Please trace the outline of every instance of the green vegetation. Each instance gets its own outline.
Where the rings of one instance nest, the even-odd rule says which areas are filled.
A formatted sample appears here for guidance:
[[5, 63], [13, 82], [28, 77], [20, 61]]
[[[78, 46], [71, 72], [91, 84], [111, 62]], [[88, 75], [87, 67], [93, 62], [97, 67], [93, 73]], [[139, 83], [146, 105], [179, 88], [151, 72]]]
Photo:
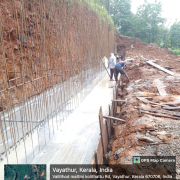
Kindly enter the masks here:
[[9, 165], [17, 174], [17, 179], [24, 179], [25, 175], [28, 175], [30, 178], [30, 180], [34, 179], [34, 176], [33, 169], [32, 165]]
[[114, 23], [112, 18], [108, 13], [108, 9], [107, 11], [108, 5], [107, 0], [80, 0], [81, 2], [85, 2], [89, 4], [92, 10], [97, 13], [97, 14], [101, 20], [107, 20], [109, 25], [112, 25], [113, 27]]
[[175, 47], [176, 49], [180, 47], [180, 22], [175, 22], [171, 27], [169, 32], [170, 36], [171, 47]]
[[[110, 0], [79, 0], [79, 2], [83, 3], [87, 3], [92, 10], [98, 15], [99, 19], [104, 21], [107, 20], [107, 21], [110, 26], [114, 26], [114, 23], [112, 17], [110, 16], [108, 12], [110, 3], [109, 5]], [[64, 3], [66, 3], [67, 12], [69, 10], [71, 10], [73, 3], [77, 2], [73, 0], [64, 0]], [[57, 2], [59, 1], [55, 0], [53, 1]]]
[[179, 54], [180, 42], [180, 22], [175, 22], [170, 28], [166, 27], [165, 28], [166, 19], [161, 17], [162, 9], [162, 4], [156, 0], [155, 1], [154, 3], [150, 3], [145, 0], [144, 0], [144, 4], [140, 6], [139, 7], [136, 14], [131, 13], [131, 0], [112, 0], [110, 6], [110, 13], [114, 21], [114, 23], [120, 34], [127, 36], [132, 36], [138, 38], [142, 41], [148, 43], [156, 43], [160, 46], [166, 48], [170, 47], [173, 51], [174, 54]]
[[45, 180], [46, 178], [46, 165], [36, 165], [36, 168], [33, 167], [33, 165], [9, 165], [5, 166], [5, 171], [4, 169], [5, 175], [4, 179], [6, 180], [10, 180], [14, 179], [15, 175], [15, 171], [17, 174], [17, 179], [21, 179], [24, 180], [25, 176], [27, 175], [29, 178], [29, 180], [34, 180], [35, 178], [39, 180]]
[[172, 50], [174, 55], [180, 55], [180, 49], [174, 49], [176, 50]]
[[5, 176], [4, 180], [13, 180], [15, 175], [14, 171], [9, 167], [7, 166], [9, 165], [5, 165], [4, 168], [4, 178]]

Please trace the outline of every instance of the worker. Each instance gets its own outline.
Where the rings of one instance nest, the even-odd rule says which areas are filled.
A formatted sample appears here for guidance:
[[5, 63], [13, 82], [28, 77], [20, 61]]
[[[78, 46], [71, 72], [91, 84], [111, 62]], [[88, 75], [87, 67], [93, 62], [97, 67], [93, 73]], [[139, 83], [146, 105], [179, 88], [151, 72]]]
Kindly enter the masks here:
[[123, 60], [123, 54], [121, 52], [120, 58], [121, 56], [121, 60]]
[[131, 44], [131, 50], [135, 49], [134, 48], [133, 44]]
[[114, 71], [114, 70], [116, 63], [116, 58], [112, 52], [111, 55], [111, 56], [109, 60], [108, 66], [110, 69], [110, 81], [114, 80], [112, 79], [114, 75], [115, 78]]
[[117, 53], [114, 53], [114, 55], [116, 58], [116, 63], [119, 62], [119, 58]]
[[130, 80], [127, 74], [123, 68], [125, 65], [126, 67], [126, 62], [120, 61], [122, 62], [118, 62], [115, 66], [115, 79], [117, 83], [118, 77], [119, 72], [122, 76], [124, 74], [130, 83]]

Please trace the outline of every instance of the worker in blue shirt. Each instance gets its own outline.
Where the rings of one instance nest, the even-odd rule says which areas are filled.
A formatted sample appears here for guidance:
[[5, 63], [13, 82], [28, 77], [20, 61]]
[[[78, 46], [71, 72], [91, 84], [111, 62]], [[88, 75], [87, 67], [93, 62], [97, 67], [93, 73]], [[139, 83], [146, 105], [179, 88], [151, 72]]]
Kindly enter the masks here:
[[119, 62], [119, 58], [117, 53], [114, 53], [114, 55], [116, 58], [116, 62]]
[[123, 54], [120, 55], [121, 59], [122, 61], [123, 59]]
[[128, 76], [124, 70], [123, 67], [126, 66], [126, 62], [121, 61], [119, 62], [115, 65], [115, 79], [117, 82], [118, 78], [118, 77], [119, 72], [122, 76], [124, 74], [129, 81], [130, 83], [130, 80]]

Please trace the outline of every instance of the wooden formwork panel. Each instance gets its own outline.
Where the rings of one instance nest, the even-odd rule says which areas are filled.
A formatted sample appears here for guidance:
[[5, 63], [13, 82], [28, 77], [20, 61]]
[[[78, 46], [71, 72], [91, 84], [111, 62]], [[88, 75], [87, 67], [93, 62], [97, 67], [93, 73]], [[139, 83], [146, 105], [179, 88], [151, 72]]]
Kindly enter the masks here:
[[[95, 155], [91, 163], [92, 164], [102, 164], [103, 162], [103, 157], [107, 152], [107, 147], [109, 142], [111, 138], [111, 135], [113, 131], [112, 126], [113, 122], [114, 121], [110, 119], [105, 121], [103, 120], [102, 107], [100, 107], [99, 116], [99, 121], [101, 133], [101, 136], [98, 142], [97, 151], [96, 149]], [[109, 116], [113, 116], [114, 105], [113, 101], [111, 106], [109, 106]]]
[[[113, 117], [116, 117], [117, 103], [118, 102], [114, 101], [113, 104]], [[116, 86], [113, 90], [113, 100], [115, 100], [117, 99], [117, 90]]]
[[[108, 141], [110, 141], [111, 137], [111, 121], [113, 120], [109, 119], [107, 122], [106, 120], [107, 124], [107, 129], [108, 133], [107, 131], [108, 135]], [[109, 105], [109, 116], [112, 116], [111, 111], [111, 107], [113, 107]]]
[[100, 137], [98, 144], [97, 150], [96, 151], [97, 159], [96, 162], [97, 160], [96, 164], [102, 164], [103, 162], [103, 150], [102, 141]]
[[108, 142], [110, 141], [111, 135], [111, 120], [110, 120], [106, 121], [107, 128], [106, 126], [107, 130]]
[[97, 164], [96, 161], [95, 157], [93, 157], [93, 159], [91, 163], [93, 166], [93, 164]]
[[108, 134], [107, 130], [106, 125], [103, 120], [102, 107], [100, 107], [99, 118], [101, 133], [102, 142], [103, 148], [103, 154], [105, 155], [107, 152], [108, 138], [107, 134], [108, 136]]

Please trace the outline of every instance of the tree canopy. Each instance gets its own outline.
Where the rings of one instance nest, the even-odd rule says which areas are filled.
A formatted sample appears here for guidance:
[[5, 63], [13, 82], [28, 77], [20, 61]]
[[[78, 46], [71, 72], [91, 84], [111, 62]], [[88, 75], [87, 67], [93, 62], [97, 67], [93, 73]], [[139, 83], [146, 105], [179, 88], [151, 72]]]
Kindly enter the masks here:
[[176, 22], [171, 26], [170, 30], [170, 34], [171, 46], [174, 47], [179, 48], [180, 46], [180, 22]]
[[161, 17], [162, 9], [162, 3], [159, 1], [155, 0], [155, 2], [154, 3], [150, 3], [146, 0], [144, 0], [144, 3], [140, 6], [139, 6], [136, 14], [131, 13], [131, 0], [111, 0], [110, 7], [110, 15], [112, 16], [115, 25], [120, 34], [127, 36], [132, 36], [141, 39], [141, 41], [148, 43], [156, 43], [160, 46], [165, 47], [173, 47], [180, 48], [180, 22], [175, 22], [170, 28], [166, 27], [165, 26], [166, 19]]

